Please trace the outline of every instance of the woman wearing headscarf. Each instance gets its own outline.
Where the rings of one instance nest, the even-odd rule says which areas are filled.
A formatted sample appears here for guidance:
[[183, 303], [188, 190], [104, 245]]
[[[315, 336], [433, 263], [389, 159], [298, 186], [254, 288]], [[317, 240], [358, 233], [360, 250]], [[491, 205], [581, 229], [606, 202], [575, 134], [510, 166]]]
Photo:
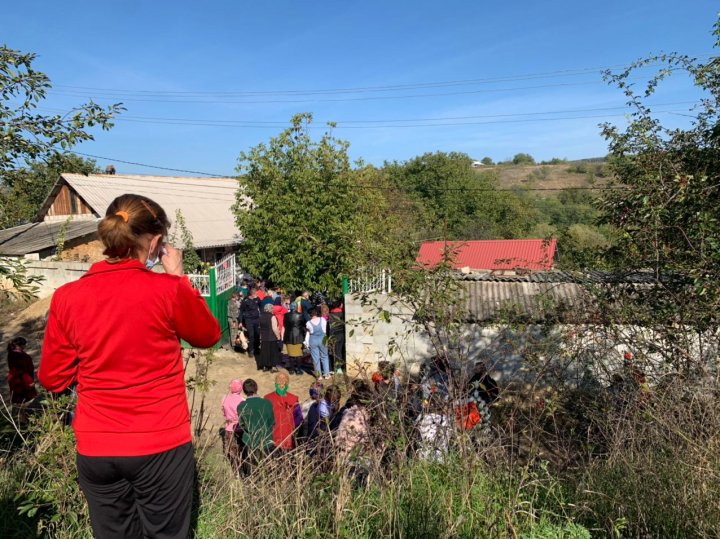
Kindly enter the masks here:
[[[180, 340], [200, 349], [212, 346], [220, 339], [220, 328], [205, 302], [183, 274], [182, 253], [163, 241], [170, 226], [165, 212], [155, 201], [139, 195], [127, 194], [114, 199], [97, 228], [107, 259], [94, 264], [82, 278], [58, 288], [51, 301], [38, 376], [43, 387], [56, 394], [77, 383], [77, 408], [72, 425], [76, 435], [78, 480], [87, 500], [94, 537], [188, 537], [195, 467]], [[158, 263], [163, 264], [164, 274], [150, 271]]]
[[290, 450], [295, 446], [293, 434], [303, 421], [302, 411], [300, 406], [298, 397], [289, 391], [289, 374], [284, 370], [280, 370], [275, 377], [275, 390], [263, 397], [272, 404], [275, 423], [272, 436], [275, 446], [284, 450]]
[[260, 357], [255, 359], [258, 361], [256, 365], [258, 370], [269, 371], [271, 370], [275, 372], [280, 361], [280, 350], [278, 347], [278, 341], [280, 341], [280, 331], [277, 319], [273, 313], [273, 303], [265, 304], [259, 323], [261, 344]]

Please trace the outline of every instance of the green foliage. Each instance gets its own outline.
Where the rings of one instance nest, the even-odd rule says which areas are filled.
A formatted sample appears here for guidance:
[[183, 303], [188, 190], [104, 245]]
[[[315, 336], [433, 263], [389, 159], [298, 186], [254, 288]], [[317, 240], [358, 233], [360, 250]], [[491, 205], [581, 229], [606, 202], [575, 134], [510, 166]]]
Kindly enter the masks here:
[[26, 301], [32, 299], [36, 294], [38, 290], [37, 285], [43, 278], [39, 276], [28, 276], [26, 268], [22, 260], [11, 258], [0, 258], [0, 278], [6, 279], [12, 284], [12, 288], [9, 290], [3, 288], [3, 294], [5, 299], [13, 298], [16, 295]]
[[481, 161], [482, 164], [488, 166], [493, 165], [493, 161], [492, 158], [488, 157], [484, 157]]
[[59, 149], [65, 150], [81, 142], [94, 139], [86, 129], [97, 125], [104, 129], [112, 128], [111, 119], [123, 109], [120, 104], [111, 105], [106, 109], [92, 102], [76, 108], [66, 115], [45, 116], [34, 112], [51, 87], [51, 82], [47, 75], [33, 69], [32, 64], [37, 56], [0, 46], [0, 173], [18, 168], [19, 164], [46, 159], [58, 153]]
[[518, 153], [512, 158], [512, 163], [516, 165], [535, 165], [535, 159], [530, 154], [526, 153]]
[[178, 241], [177, 235], [179, 231], [179, 238], [181, 247], [183, 251], [183, 264], [184, 272], [190, 274], [206, 274], [208, 270], [207, 266], [200, 257], [194, 247], [194, 239], [192, 233], [187, 226], [181, 210], [177, 209], [175, 215], [175, 222], [173, 231], [171, 233], [171, 242]]
[[[26, 54], [2, 45], [0, 49], [0, 175], [2, 194], [0, 201], [0, 226], [11, 226], [29, 219], [39, 205], [38, 200], [47, 195], [46, 183], [36, 177], [29, 185], [23, 185], [23, 175], [15, 172], [25, 164], [30, 166], [39, 161], [47, 161], [80, 142], [92, 140], [93, 136], [87, 129], [97, 125], [106, 130], [112, 127], [111, 119], [123, 109], [120, 104], [111, 105], [106, 109], [92, 102], [74, 109], [64, 116], [58, 115], [48, 116], [36, 113], [37, 108], [51, 87], [50, 79], [43, 73], [33, 69], [34, 54]], [[0, 261], [0, 273], [13, 276], [13, 283], [23, 287], [25, 292], [31, 289], [22, 280], [23, 274], [4, 261]]]
[[2, 175], [2, 188], [4, 193], [0, 200], [0, 228], [6, 228], [30, 222], [34, 219], [53, 186], [63, 172], [69, 173], [90, 174], [99, 172], [95, 162], [70, 153], [59, 153], [48, 156], [47, 161], [33, 161], [27, 167], [6, 171]]
[[567, 158], [564, 158], [554, 157], [549, 160], [545, 160], [540, 163], [542, 165], [554, 165], [563, 164], [568, 162]]
[[[720, 185], [717, 180], [720, 175], [720, 61], [714, 56], [704, 62], [677, 53], [647, 58], [636, 62], [620, 73], [606, 73], [606, 79], [624, 92], [633, 111], [630, 124], [624, 128], [606, 124], [602, 131], [610, 145], [610, 165], [614, 178], [610, 185], [619, 189], [606, 191], [602, 199], [603, 221], [622, 231], [617, 248], [608, 256], [611, 263], [623, 269], [651, 268], [656, 276], [682, 275], [685, 279], [669, 279], [656, 290], [656, 301], [675, 306], [671, 309], [659, 309], [649, 306], [659, 322], [695, 324], [717, 327], [720, 302]], [[675, 73], [687, 73], [701, 99], [691, 110], [692, 122], [687, 129], [666, 127], [653, 114], [647, 102], [665, 79]], [[640, 92], [629, 82], [638, 70], [657, 63], [663, 65]], [[715, 26], [715, 37], [720, 36], [720, 23]]]
[[385, 249], [385, 235], [390, 227], [385, 209], [387, 204], [374, 180], [383, 181], [374, 168], [361, 166], [358, 170], [352, 171], [347, 151], [349, 143], [336, 139], [327, 131], [318, 141], [312, 140], [308, 126], [312, 120], [311, 114], [298, 114], [291, 119], [291, 127], [271, 139], [268, 144], [263, 143], [240, 155], [238, 169], [240, 186], [234, 208], [237, 226], [245, 240], [240, 251], [243, 266], [251, 273], [265, 278], [290, 290], [307, 288], [339, 293], [342, 276], [371, 261], [367, 257], [381, 258]]
[[86, 503], [78, 485], [75, 461], [75, 439], [70, 427], [65, 426], [61, 418], [69, 404], [68, 398], [45, 402], [44, 412], [31, 416], [29, 426], [16, 434], [21, 444], [8, 456], [0, 476], [0, 526], [4, 537], [90, 537], [89, 521]]
[[64, 251], [66, 238], [67, 230], [69, 226], [72, 221], [72, 215], [65, 220], [58, 233], [55, 244], [55, 254], [53, 258], [57, 261], [61, 260], [61, 256], [63, 251]]
[[527, 228], [527, 213], [533, 211], [530, 207], [511, 193], [496, 191], [497, 175], [496, 171], [477, 172], [471, 168], [471, 160], [466, 154], [437, 152], [425, 154], [403, 163], [385, 163], [385, 168], [393, 185], [406, 193], [417, 203], [422, 226], [427, 237], [439, 237], [451, 239], [485, 239], [522, 236]]

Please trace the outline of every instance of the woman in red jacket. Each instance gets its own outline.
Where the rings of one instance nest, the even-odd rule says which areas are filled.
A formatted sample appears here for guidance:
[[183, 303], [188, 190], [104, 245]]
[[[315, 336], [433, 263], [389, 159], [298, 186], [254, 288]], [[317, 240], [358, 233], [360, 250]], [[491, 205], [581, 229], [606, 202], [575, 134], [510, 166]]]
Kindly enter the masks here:
[[[94, 264], [82, 278], [59, 288], [52, 298], [38, 374], [42, 386], [57, 394], [76, 384], [78, 399], [73, 425], [76, 437], [79, 483], [88, 501], [92, 526], [95, 537], [187, 537], [190, 520], [194, 466], [180, 339], [196, 347], [210, 347], [220, 339], [220, 329], [203, 299], [183, 275], [181, 252], [162, 242], [170, 225], [164, 210], [155, 202], [143, 196], [128, 194], [114, 199], [97, 228], [105, 249], [107, 260]], [[164, 266], [165, 274], [149, 271], [158, 261]]]

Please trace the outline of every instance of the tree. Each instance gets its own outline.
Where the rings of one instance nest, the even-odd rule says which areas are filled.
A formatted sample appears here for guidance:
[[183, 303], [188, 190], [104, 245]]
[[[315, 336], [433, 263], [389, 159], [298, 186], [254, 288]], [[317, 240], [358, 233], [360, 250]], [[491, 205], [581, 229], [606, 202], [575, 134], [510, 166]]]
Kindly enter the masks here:
[[[657, 329], [655, 340], [669, 343], [665, 358], [686, 375], [704, 370], [707, 364], [692, 361], [705, 346], [716, 346], [720, 306], [720, 159], [720, 57], [711, 57], [706, 62], [674, 53], [651, 57], [638, 61], [619, 73], [606, 72], [605, 78], [624, 92], [633, 111], [626, 127], [603, 124], [603, 134], [609, 142], [609, 166], [613, 174], [609, 186], [602, 196], [603, 221], [620, 229], [617, 247], [607, 253], [608, 262], [620, 270], [652, 270], [654, 286], [630, 291], [621, 298], [624, 312], [608, 311], [620, 321], [642, 322]], [[701, 99], [688, 113], [691, 118], [686, 127], [666, 126], [655, 116], [647, 102], [667, 77], [683, 73], [688, 75]], [[660, 68], [639, 91], [630, 81], [638, 75], [638, 70], [659, 64]], [[688, 345], [678, 353], [679, 343], [698, 343], [698, 349]], [[697, 342], [692, 331], [700, 331], [703, 337]], [[720, 38], [720, 24], [715, 24], [715, 36]], [[613, 298], [614, 305], [621, 301]]]
[[44, 160], [83, 141], [93, 140], [93, 136], [86, 129], [97, 125], [106, 130], [112, 127], [111, 119], [124, 109], [121, 104], [113, 104], [106, 109], [91, 101], [72, 110], [68, 114], [47, 116], [34, 112], [51, 87], [51, 82], [47, 75], [33, 69], [32, 62], [36, 59], [36, 54], [24, 54], [0, 45], [0, 174], [16, 169], [23, 163], [30, 163], [37, 160]]
[[[328, 130], [316, 142], [310, 135], [311, 113], [293, 115], [290, 127], [268, 141], [240, 154], [239, 163], [239, 188], [234, 208], [236, 223], [244, 239], [240, 252], [242, 265], [251, 273], [269, 280], [290, 290], [311, 289], [327, 291], [332, 294], [340, 291], [342, 278], [366, 263], [374, 246], [381, 247], [382, 237], [374, 232], [383, 228], [385, 203], [376, 185], [369, 183], [376, 174], [366, 166], [352, 171], [347, 151], [348, 143], [333, 137]], [[382, 255], [380, 247], [375, 254]]]
[[[51, 88], [51, 82], [47, 75], [34, 69], [31, 65], [37, 56], [11, 49], [6, 46], [0, 46], [0, 178], [3, 190], [3, 208], [7, 208], [7, 199], [8, 181], [13, 182], [12, 173], [23, 166], [38, 161], [47, 161], [80, 142], [92, 140], [93, 136], [87, 129], [97, 125], [106, 130], [112, 127], [111, 119], [124, 108], [120, 104], [111, 105], [106, 109], [92, 102], [79, 106], [65, 115], [39, 115], [35, 110]], [[0, 261], [0, 274], [14, 276], [13, 283], [21, 292], [27, 290], [22, 273], [15, 270], [9, 261]]]
[[516, 165], [535, 165], [535, 160], [530, 154], [526, 153], [518, 153], [512, 158], [512, 163]]
[[393, 185], [418, 202], [427, 237], [438, 237], [452, 239], [486, 239], [502, 237], [515, 237], [522, 234], [527, 224], [527, 212], [532, 210], [512, 193], [496, 191], [497, 174], [491, 170], [479, 173], [471, 168], [471, 160], [466, 154], [437, 152], [425, 154], [403, 163], [386, 163], [385, 167]]
[[170, 235], [170, 240], [171, 244], [175, 244], [179, 241], [182, 246], [183, 253], [183, 264], [184, 272], [188, 274], [197, 273], [207, 273], [208, 269], [197, 252], [194, 247], [194, 238], [190, 229], [188, 228], [182, 211], [178, 208], [175, 214], [175, 222]]
[[481, 161], [482, 164], [488, 166], [493, 165], [493, 160], [489, 157], [484, 157]]
[[34, 161], [27, 166], [16, 170], [7, 171], [3, 177], [3, 195], [0, 199], [0, 228], [12, 227], [31, 221], [35, 216], [61, 173], [65, 172], [83, 174], [90, 174], [100, 172], [94, 160], [86, 159], [73, 154], [58, 154], [48, 156], [47, 161]]

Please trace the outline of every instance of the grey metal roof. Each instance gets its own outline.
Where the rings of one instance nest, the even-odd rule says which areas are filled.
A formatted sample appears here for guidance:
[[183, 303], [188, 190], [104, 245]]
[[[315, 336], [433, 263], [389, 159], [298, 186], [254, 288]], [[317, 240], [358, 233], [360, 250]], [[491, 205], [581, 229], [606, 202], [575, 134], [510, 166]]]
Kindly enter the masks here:
[[174, 223], [176, 210], [180, 209], [187, 225], [192, 234], [194, 246], [198, 248], [232, 245], [241, 242], [241, 237], [235, 225], [231, 207], [234, 203], [238, 185], [236, 180], [231, 178], [206, 178], [129, 175], [107, 175], [101, 174], [87, 175], [63, 173], [62, 177], [99, 216], [104, 216], [106, 210], [114, 198], [123, 194], [132, 193], [140, 194], [152, 199], [164, 208], [170, 220]]
[[[618, 283], [637, 284], [653, 284], [659, 282], [653, 271], [623, 271], [617, 272], [593, 270], [584, 270], [582, 271], [559, 271], [533, 272], [521, 275], [511, 275], [487, 272], [483, 273], [457, 274], [457, 278], [462, 281], [485, 282], [546, 283], [608, 284]], [[670, 279], [670, 275], [665, 275], [660, 278], [660, 281]]]
[[469, 318], [475, 321], [485, 321], [501, 319], [510, 315], [524, 319], [537, 320], [552, 320], [564, 317], [566, 310], [570, 309], [576, 312], [578, 308], [589, 306], [590, 297], [583, 285], [576, 283], [559, 283], [520, 281], [484, 281], [480, 280], [470, 281], [462, 281], [464, 305]]
[[[78, 238], [95, 234], [97, 230], [97, 219], [83, 219], [75, 221], [70, 221], [67, 225], [64, 221], [54, 222], [41, 222], [22, 225], [8, 229], [0, 230], [0, 255], [13, 256], [21, 256], [26, 254], [39, 252], [56, 246], [59, 238], [63, 235], [65, 242]], [[66, 231], [60, 233], [64, 226]]]

